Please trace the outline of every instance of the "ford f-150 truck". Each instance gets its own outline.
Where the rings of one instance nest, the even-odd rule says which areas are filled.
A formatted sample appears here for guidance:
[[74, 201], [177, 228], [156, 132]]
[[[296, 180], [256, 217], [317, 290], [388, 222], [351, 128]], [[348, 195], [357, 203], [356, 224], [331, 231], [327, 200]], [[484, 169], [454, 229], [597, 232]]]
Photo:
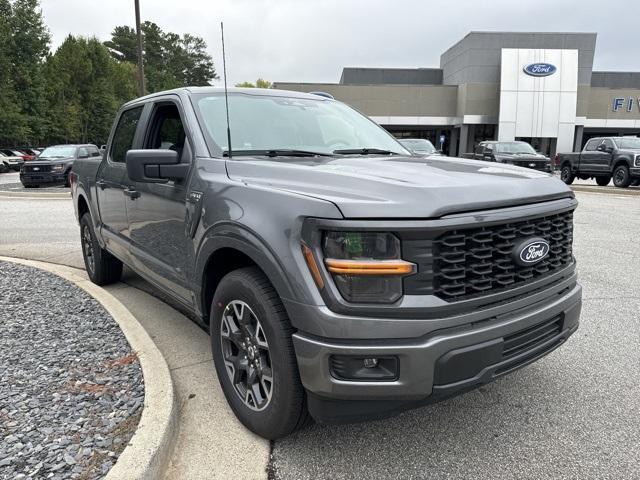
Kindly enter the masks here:
[[325, 422], [340, 423], [380, 417], [452, 396], [493, 380], [537, 360], [564, 343], [578, 328], [582, 297], [572, 250], [574, 195], [559, 179], [535, 170], [478, 161], [412, 155], [386, 131], [345, 104], [323, 96], [274, 90], [229, 89], [227, 111], [223, 90], [203, 86], [158, 93], [127, 103], [118, 114], [103, 158], [77, 159], [70, 177], [87, 273], [99, 285], [119, 281], [124, 263], [192, 313], [209, 331], [217, 376], [231, 408], [247, 428], [271, 440], [289, 434], [312, 418]]
[[513, 165], [529, 168], [545, 172], [551, 172], [552, 168], [551, 163], [549, 158], [535, 151], [531, 145], [522, 141], [482, 141], [475, 147], [474, 152], [461, 154], [463, 158], [468, 158]]
[[40, 155], [37, 160], [27, 162], [22, 165], [20, 171], [20, 182], [27, 188], [45, 185], [50, 185], [61, 184], [65, 186], [69, 186], [69, 174], [76, 159], [84, 159], [100, 157], [99, 149], [94, 145], [88, 144], [86, 145], [57, 145], [46, 148]]
[[595, 178], [597, 184], [601, 186], [607, 186], [613, 177], [615, 187], [625, 188], [631, 185], [640, 185], [640, 137], [598, 137], [588, 140], [582, 151], [578, 153], [556, 154], [556, 164], [560, 166], [561, 178], [566, 184], [572, 184], [576, 177], [583, 179]]

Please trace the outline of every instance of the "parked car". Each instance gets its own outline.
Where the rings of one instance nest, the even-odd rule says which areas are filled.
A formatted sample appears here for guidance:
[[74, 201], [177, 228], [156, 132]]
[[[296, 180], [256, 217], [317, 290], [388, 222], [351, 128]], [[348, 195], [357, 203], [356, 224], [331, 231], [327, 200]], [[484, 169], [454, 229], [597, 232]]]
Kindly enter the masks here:
[[10, 148], [12, 149], [0, 149], [0, 153], [4, 153], [6, 155], [10, 156], [19, 157], [23, 159], [23, 161], [28, 161], [32, 160], [36, 158], [35, 155], [34, 155], [27, 153], [15, 148]]
[[203, 86], [160, 92], [125, 104], [116, 117], [104, 158], [77, 159], [71, 175], [71, 189], [88, 277], [99, 286], [120, 280], [124, 263], [188, 310], [210, 333], [215, 369], [228, 403], [243, 424], [261, 436], [273, 439], [289, 434], [307, 423], [308, 415], [323, 422], [341, 423], [384, 416], [464, 392], [533, 362], [563, 344], [578, 328], [582, 300], [572, 250], [573, 212], [578, 203], [570, 189], [551, 175], [505, 165], [498, 169], [474, 160], [414, 157], [386, 131], [345, 104], [322, 96], [268, 89], [229, 89], [229, 135], [223, 90]]
[[84, 145], [57, 145], [46, 148], [35, 161], [30, 161], [23, 165], [20, 171], [20, 181], [27, 188], [43, 185], [48, 185], [61, 184], [65, 186], [69, 186], [69, 174], [73, 164], [76, 159], [84, 159], [94, 157], [101, 157], [98, 149], [95, 145], [88, 144]]
[[478, 144], [473, 153], [465, 153], [461, 157], [513, 165], [532, 169], [545, 172], [552, 172], [552, 167], [550, 159], [544, 155], [535, 151], [531, 145], [526, 142], [520, 141], [503, 142], [499, 141], [483, 141]]
[[29, 156], [30, 157], [24, 160], [28, 161], [33, 160], [37, 158], [40, 154], [42, 150], [31, 147], [15, 147], [15, 149]]
[[436, 149], [434, 145], [428, 139], [416, 138], [407, 138], [405, 139], [399, 139], [399, 142], [412, 153], [416, 155], [442, 155], [442, 153]]
[[582, 151], [578, 153], [561, 153], [556, 155], [556, 162], [560, 168], [562, 180], [567, 184], [571, 184], [576, 177], [583, 179], [595, 178], [597, 184], [601, 186], [607, 186], [613, 177], [615, 187], [625, 188], [631, 185], [640, 185], [640, 137], [597, 137], [588, 140]]
[[13, 155], [8, 155], [0, 151], [0, 162], [3, 166], [2, 170], [6, 171], [5, 172], [10, 170], [19, 171], [24, 162], [23, 158], [21, 156]]

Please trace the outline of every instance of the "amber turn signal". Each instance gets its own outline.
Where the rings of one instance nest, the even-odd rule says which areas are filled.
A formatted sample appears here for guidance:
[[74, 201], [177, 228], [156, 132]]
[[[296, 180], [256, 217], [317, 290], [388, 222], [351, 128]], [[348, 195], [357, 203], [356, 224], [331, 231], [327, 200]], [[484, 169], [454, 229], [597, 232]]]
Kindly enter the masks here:
[[391, 275], [395, 276], [412, 274], [415, 270], [415, 264], [401, 260], [366, 261], [362, 261], [342, 259], [326, 259], [325, 263], [329, 272], [341, 275], [369, 275], [382, 276]]
[[321, 291], [324, 287], [324, 282], [318, 266], [315, 260], [313, 253], [310, 248], [303, 244], [302, 245], [302, 252], [309, 269], [316, 284]]

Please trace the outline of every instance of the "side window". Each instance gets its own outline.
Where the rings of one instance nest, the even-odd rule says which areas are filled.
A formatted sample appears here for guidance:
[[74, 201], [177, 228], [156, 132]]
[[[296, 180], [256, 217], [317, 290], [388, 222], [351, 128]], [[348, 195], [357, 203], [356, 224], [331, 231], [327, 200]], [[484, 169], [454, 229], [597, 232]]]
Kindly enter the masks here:
[[476, 145], [475, 153], [481, 155], [484, 153], [485, 144], [481, 144], [483, 143]]
[[592, 139], [588, 141], [585, 147], [585, 150], [588, 151], [596, 151], [597, 146], [601, 141], [601, 139]]
[[92, 147], [88, 147], [89, 155], [92, 157], [98, 157], [100, 156], [100, 152], [97, 147], [91, 146]]
[[81, 147], [78, 149], [77, 156], [79, 158], [88, 158], [89, 155], [87, 150], [85, 147]]
[[137, 127], [143, 108], [144, 107], [140, 106], [123, 112], [116, 128], [110, 150], [110, 157], [113, 162], [124, 163], [126, 152], [131, 149]]
[[172, 103], [161, 103], [155, 107], [151, 123], [150, 121], [151, 128], [144, 146], [145, 149], [168, 149], [177, 151], [180, 159], [185, 145], [186, 136], [182, 120], [179, 113], [178, 107]]
[[613, 140], [607, 139], [606, 138], [603, 142], [605, 146], [606, 147], [611, 150], [615, 149], [614, 148], [614, 145], [612, 141]]

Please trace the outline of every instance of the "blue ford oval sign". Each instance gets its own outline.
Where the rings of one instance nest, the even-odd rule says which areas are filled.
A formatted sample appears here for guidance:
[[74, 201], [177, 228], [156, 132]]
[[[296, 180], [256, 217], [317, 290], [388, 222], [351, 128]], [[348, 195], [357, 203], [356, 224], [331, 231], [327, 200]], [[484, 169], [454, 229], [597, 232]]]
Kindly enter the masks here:
[[557, 68], [554, 65], [546, 63], [534, 63], [525, 66], [523, 70], [527, 74], [531, 76], [542, 77], [551, 75], [556, 72]]
[[545, 258], [548, 254], [550, 250], [550, 246], [548, 242], [542, 238], [538, 237], [526, 239], [516, 245], [513, 251], [513, 257], [517, 264], [521, 266], [526, 266], [536, 264]]

